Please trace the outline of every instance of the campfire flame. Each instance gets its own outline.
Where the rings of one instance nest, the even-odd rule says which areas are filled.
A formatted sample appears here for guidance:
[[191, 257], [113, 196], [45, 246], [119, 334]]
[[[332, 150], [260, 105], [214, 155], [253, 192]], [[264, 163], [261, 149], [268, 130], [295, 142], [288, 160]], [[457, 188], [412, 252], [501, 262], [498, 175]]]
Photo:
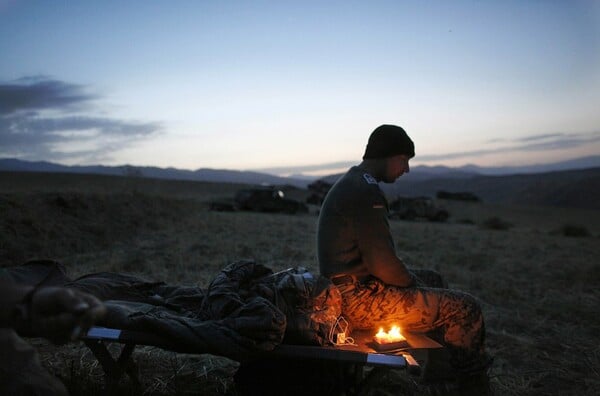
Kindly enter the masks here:
[[390, 332], [385, 332], [381, 326], [379, 330], [375, 336], [375, 340], [380, 344], [385, 344], [397, 342], [406, 340], [406, 338], [402, 335], [400, 331], [400, 327], [393, 325], [389, 331]]

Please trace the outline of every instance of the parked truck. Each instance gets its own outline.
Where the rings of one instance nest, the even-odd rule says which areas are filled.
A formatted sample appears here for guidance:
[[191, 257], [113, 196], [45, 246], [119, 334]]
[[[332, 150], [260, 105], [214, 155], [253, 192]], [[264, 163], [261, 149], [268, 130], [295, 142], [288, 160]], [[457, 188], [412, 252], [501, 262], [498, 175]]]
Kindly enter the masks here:
[[305, 199], [308, 204], [321, 205], [325, 197], [330, 189], [333, 185], [333, 184], [320, 179], [308, 184], [307, 188], [311, 194]]
[[239, 190], [235, 195], [233, 200], [217, 200], [210, 203], [210, 209], [216, 211], [236, 211], [238, 210], [264, 212], [275, 212], [295, 214], [308, 212], [308, 207], [303, 203], [292, 199], [286, 198], [284, 192], [273, 187], [258, 187]]
[[444, 222], [448, 219], [449, 215], [447, 210], [437, 205], [431, 197], [400, 197], [389, 204], [389, 217], [392, 219], [415, 220], [419, 218], [424, 218], [430, 221]]

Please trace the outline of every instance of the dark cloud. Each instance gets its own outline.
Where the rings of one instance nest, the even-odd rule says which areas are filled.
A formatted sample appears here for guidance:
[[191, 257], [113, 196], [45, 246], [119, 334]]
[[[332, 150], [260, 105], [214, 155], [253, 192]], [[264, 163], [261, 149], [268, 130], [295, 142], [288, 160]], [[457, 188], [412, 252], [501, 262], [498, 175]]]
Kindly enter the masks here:
[[22, 79], [6, 84], [0, 84], [0, 156], [40, 160], [78, 160], [78, 162], [88, 162], [109, 160], [111, 153], [137, 142], [162, 130], [162, 124], [155, 122], [137, 122], [105, 117], [93, 116], [94, 107], [93, 102], [101, 97], [86, 92], [83, 86], [40, 77]]
[[[582, 134], [554, 134], [550, 139], [546, 139], [532, 143], [525, 144], [519, 147], [519, 151], [530, 151], [551, 150], [567, 148], [574, 148], [600, 141], [600, 132], [594, 132], [596, 133]], [[521, 141], [527, 141], [526, 139]]]
[[85, 92], [84, 87], [80, 85], [71, 84], [56, 80], [46, 79], [43, 77], [25, 77], [8, 84], [0, 84], [0, 116], [14, 113], [20, 111], [57, 109], [63, 111], [82, 108], [97, 97]]
[[566, 134], [558, 133], [553, 133], [549, 134], [535, 135], [523, 137], [516, 140], [521, 142], [534, 141], [545, 140], [553, 138], [562, 139], [566, 138]]
[[[419, 161], [431, 161], [436, 160], [441, 161], [449, 159], [466, 158], [470, 158], [484, 155], [501, 153], [520, 152], [547, 151], [579, 147], [600, 141], [600, 131], [596, 131], [585, 133], [556, 133], [528, 136], [516, 139], [513, 144], [478, 150], [450, 153], [435, 155], [428, 155], [418, 156]], [[500, 142], [496, 139], [495, 142]]]
[[541, 140], [552, 138], [556, 138], [563, 137], [567, 134], [559, 133], [548, 133], [546, 134], [536, 135], [532, 135], [519, 138], [515, 139], [503, 138], [497, 138], [491, 139], [486, 142], [490, 143], [504, 143], [523, 142]]

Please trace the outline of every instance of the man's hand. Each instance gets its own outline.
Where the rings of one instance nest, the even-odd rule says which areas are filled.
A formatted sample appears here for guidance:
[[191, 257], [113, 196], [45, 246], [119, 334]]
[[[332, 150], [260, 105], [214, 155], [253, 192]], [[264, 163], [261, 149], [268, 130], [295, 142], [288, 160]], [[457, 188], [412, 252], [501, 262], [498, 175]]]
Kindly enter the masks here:
[[42, 287], [32, 295], [30, 308], [31, 328], [35, 333], [48, 339], [57, 344], [65, 343], [78, 337], [81, 332], [86, 330], [105, 315], [106, 310], [103, 304], [94, 296], [72, 289], [57, 287]]

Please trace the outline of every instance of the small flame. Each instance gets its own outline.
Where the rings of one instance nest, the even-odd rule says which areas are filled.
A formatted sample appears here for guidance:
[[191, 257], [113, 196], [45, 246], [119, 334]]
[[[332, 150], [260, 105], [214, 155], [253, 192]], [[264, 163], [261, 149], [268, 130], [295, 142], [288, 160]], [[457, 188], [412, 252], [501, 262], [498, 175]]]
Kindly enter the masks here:
[[389, 332], [385, 332], [381, 326], [379, 330], [375, 336], [376, 341], [381, 344], [392, 343], [407, 340], [401, 333], [399, 326], [392, 326]]

